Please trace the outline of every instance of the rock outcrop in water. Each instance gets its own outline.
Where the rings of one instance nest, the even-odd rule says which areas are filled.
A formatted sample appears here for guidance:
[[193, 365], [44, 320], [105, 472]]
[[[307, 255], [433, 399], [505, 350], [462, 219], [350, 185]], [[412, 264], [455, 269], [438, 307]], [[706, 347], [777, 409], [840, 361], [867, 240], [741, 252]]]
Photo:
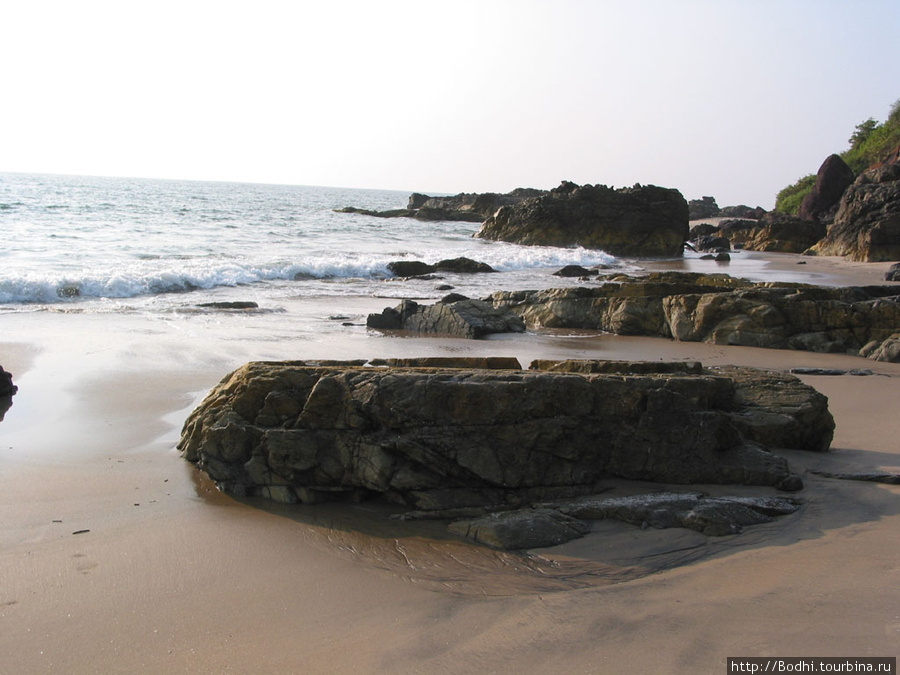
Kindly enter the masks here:
[[678, 190], [652, 186], [636, 186], [617, 190], [603, 185], [579, 185], [569, 182], [564, 182], [548, 194], [523, 201], [516, 205], [503, 207], [485, 221], [476, 237], [528, 245], [577, 246], [602, 250], [614, 256], [648, 257], [672, 257], [682, 255], [684, 242], [688, 239], [688, 204]]
[[514, 205], [525, 199], [532, 198], [546, 193], [546, 191], [529, 188], [518, 188], [506, 194], [491, 193], [462, 193], [452, 196], [433, 197], [415, 192], [410, 196], [407, 208], [383, 211], [368, 210], [349, 206], [336, 210], [343, 213], [354, 213], [384, 218], [407, 217], [433, 221], [438, 220], [475, 222], [482, 222], [502, 206]]
[[825, 398], [793, 376], [745, 369], [704, 369], [693, 363], [655, 373], [652, 364], [637, 368], [642, 374], [627, 374], [629, 366], [620, 363], [613, 373], [588, 373], [591, 367], [579, 362], [554, 363], [555, 371], [530, 371], [361, 366], [356, 363], [251, 362], [226, 377], [187, 419], [178, 446], [184, 457], [206, 471], [224, 490], [241, 495], [259, 495], [286, 502], [379, 497], [420, 510], [520, 504], [595, 492], [599, 480], [614, 477], [670, 483], [739, 483], [799, 489], [802, 485], [785, 460], [762, 446], [822, 450], [828, 447], [834, 429]]

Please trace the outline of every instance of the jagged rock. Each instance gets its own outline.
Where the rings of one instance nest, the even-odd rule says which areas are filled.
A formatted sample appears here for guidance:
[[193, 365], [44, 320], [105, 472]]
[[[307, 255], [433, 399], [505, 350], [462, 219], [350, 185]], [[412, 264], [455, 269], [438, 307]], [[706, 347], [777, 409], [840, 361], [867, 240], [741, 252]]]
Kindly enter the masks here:
[[505, 308], [498, 308], [487, 302], [455, 295], [431, 305], [421, 305], [411, 300], [404, 300], [395, 309], [385, 308], [381, 314], [370, 314], [367, 319], [367, 327], [384, 330], [403, 330], [428, 335], [436, 335], [475, 339], [494, 333], [525, 332], [526, 328], [523, 320], [513, 312]]
[[825, 236], [826, 228], [822, 223], [804, 220], [782, 214], [773, 212], [765, 214], [758, 222], [748, 226], [745, 221], [726, 230], [729, 238], [733, 244], [747, 250], [771, 252], [802, 253], [815, 245]]
[[664, 492], [617, 497], [588, 498], [582, 501], [554, 506], [562, 513], [580, 519], [600, 520], [613, 519], [641, 526], [662, 529], [682, 527], [698, 531], [709, 536], [721, 536], [739, 533], [745, 526], [769, 522], [776, 516], [785, 515], [796, 512], [802, 503], [799, 499], [786, 497], [709, 497], [699, 492], [683, 493]]
[[507, 194], [487, 193], [461, 193], [454, 196], [440, 197], [432, 197], [419, 193], [414, 193], [410, 196], [407, 208], [379, 211], [349, 207], [334, 209], [337, 213], [354, 213], [382, 218], [407, 217], [430, 221], [439, 220], [475, 222], [481, 222], [503, 205], [512, 205], [529, 198], [544, 194], [545, 191], [528, 188], [519, 188]]
[[688, 233], [688, 204], [677, 190], [651, 186], [638, 186], [616, 190], [603, 185], [579, 185], [565, 181], [548, 194], [527, 200], [513, 206], [502, 207], [482, 225], [476, 237], [528, 245], [577, 246], [603, 250], [615, 256], [680, 256]]
[[699, 238], [705, 236], [712, 236], [717, 234], [720, 230], [720, 226], [712, 223], [699, 223], [695, 225], [692, 225], [689, 231], [689, 241], [694, 241]]
[[393, 274], [400, 277], [420, 277], [439, 272], [446, 272], [462, 274], [489, 273], [497, 273], [490, 265], [464, 257], [457, 257], [459, 258], [442, 260], [432, 265], [421, 261], [396, 261], [388, 263], [387, 268]]
[[853, 183], [855, 177], [853, 171], [839, 155], [831, 154], [823, 163], [818, 170], [815, 184], [812, 191], [803, 199], [797, 214], [799, 218], [808, 221], [829, 222], [833, 219], [844, 191]]
[[891, 337], [900, 325], [900, 303], [893, 286], [829, 288], [795, 284], [755, 283], [722, 275], [666, 272], [639, 278], [618, 275], [599, 286], [493, 293], [489, 299], [497, 308], [508, 308], [520, 315], [528, 325], [537, 327], [589, 329], [627, 335], [644, 335], [673, 338], [682, 341], [826, 352], [858, 353], [862, 347], [873, 341], [879, 344]]
[[696, 220], [714, 217], [718, 215], [720, 210], [714, 197], [710, 196], [705, 196], [698, 200], [690, 200], [688, 203], [690, 220]]
[[4, 370], [2, 366], [0, 366], [0, 397], [11, 397], [18, 391], [18, 387], [13, 384], [11, 373]]
[[885, 273], [884, 277], [886, 281], [900, 281], [900, 263], [894, 263]]
[[860, 351], [860, 355], [873, 360], [884, 362], [900, 363], [900, 332], [893, 334], [882, 341], [874, 340], [863, 347]]
[[701, 235], [692, 239], [691, 242], [695, 250], [705, 252], [717, 252], [729, 251], [731, 248], [731, 243], [728, 237], [708, 235]]
[[753, 423], [760, 416], [803, 415], [803, 405], [792, 398], [798, 389], [789, 375], [782, 376], [785, 386], [755, 396], [747, 390], [754, 376], [740, 371], [704, 371], [700, 374], [623, 375], [496, 370], [479, 371], [305, 363], [295, 362], [251, 362], [224, 378], [186, 420], [178, 446], [184, 457], [206, 471], [223, 489], [242, 495], [261, 495], [283, 501], [358, 498], [374, 494], [419, 509], [458, 508], [558, 498], [561, 491], [587, 493], [605, 476], [669, 483], [734, 483], [768, 485], [794, 491], [803, 485], [784, 459], [761, 448], [752, 438], [761, 430], [772, 435], [772, 446], [789, 447], [795, 438], [789, 424]]
[[734, 206], [727, 206], [720, 209], [719, 215], [724, 218], [752, 219], [757, 220], [761, 218], [767, 213], [766, 210], [758, 206], [754, 208], [744, 205], [736, 205]]
[[900, 260], [900, 162], [895, 160], [864, 171], [843, 194], [837, 214], [823, 241], [816, 245], [815, 250], [820, 255], [846, 256], [852, 260], [870, 262]]
[[496, 513], [472, 520], [464, 520], [451, 523], [447, 529], [477, 543], [505, 550], [517, 550], [555, 546], [583, 536], [592, 530], [590, 524], [551, 509], [535, 509]]
[[491, 193], [461, 193], [453, 196], [439, 197], [432, 197], [415, 193], [411, 196], [408, 205], [409, 209], [433, 210], [440, 212], [451, 212], [468, 213], [474, 216], [473, 221], [481, 222], [502, 206], [516, 204], [525, 199], [531, 198], [546, 194], [546, 191], [530, 188], [518, 188], [506, 194]]

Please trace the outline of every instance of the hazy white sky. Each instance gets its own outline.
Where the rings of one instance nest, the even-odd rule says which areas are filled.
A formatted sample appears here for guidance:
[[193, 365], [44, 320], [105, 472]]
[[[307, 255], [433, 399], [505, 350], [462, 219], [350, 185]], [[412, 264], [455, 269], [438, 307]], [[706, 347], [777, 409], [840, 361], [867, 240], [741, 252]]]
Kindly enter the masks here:
[[900, 3], [896, 0], [456, 0], [449, 2], [384, 0], [115, 2], [22, 0], [0, 7], [0, 171], [137, 176], [381, 188], [423, 192], [506, 191], [519, 186], [550, 188], [565, 180], [621, 186], [640, 182], [679, 188], [687, 199], [713, 194], [721, 205], [744, 203], [772, 208], [777, 190], [816, 168], [829, 153], [844, 150], [855, 125], [872, 115], [881, 122], [900, 95]]

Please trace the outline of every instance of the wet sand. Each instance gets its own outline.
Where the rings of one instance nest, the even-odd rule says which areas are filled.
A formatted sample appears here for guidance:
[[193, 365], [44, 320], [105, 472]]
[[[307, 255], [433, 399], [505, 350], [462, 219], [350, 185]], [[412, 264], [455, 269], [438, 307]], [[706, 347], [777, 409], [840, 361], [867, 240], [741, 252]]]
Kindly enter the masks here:
[[[21, 388], [0, 427], [0, 672], [345, 673], [724, 672], [726, 656], [893, 656], [900, 650], [900, 487], [823, 478], [809, 471], [900, 471], [900, 364], [881, 364], [849, 356], [678, 343], [658, 339], [542, 333], [480, 341], [380, 337], [356, 328], [340, 338], [267, 341], [248, 328], [231, 340], [221, 327], [207, 331], [127, 316], [59, 316], [40, 313], [4, 315], [0, 362]], [[799, 513], [730, 537], [708, 538], [682, 530], [655, 531], [600, 522], [586, 539], [524, 555], [502, 554], [461, 543], [430, 524], [400, 525], [384, 519], [384, 510], [365, 503], [347, 512], [330, 507], [285, 507], [223, 495], [174, 451], [182, 421], [203, 394], [230, 370], [251, 359], [375, 357], [448, 354], [513, 355], [525, 365], [533, 358], [698, 359], [708, 365], [736, 363], [784, 370], [798, 366], [872, 369], [873, 376], [803, 376], [827, 396], [838, 427], [829, 454], [787, 453], [794, 469], [804, 474], [806, 504]], [[798, 267], [836, 284], [879, 284], [887, 265], [861, 266], [830, 259], [766, 256], [773, 278]], [[381, 311], [385, 299], [361, 299], [350, 311]], [[326, 303], [296, 308], [299, 315], [333, 312]]]

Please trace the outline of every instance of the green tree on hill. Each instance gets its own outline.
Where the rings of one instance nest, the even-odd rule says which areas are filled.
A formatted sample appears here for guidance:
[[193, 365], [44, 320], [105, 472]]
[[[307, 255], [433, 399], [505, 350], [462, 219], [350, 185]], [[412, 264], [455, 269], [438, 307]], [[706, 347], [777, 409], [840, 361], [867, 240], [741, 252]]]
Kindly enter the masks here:
[[[883, 161], [900, 146], [900, 98], [892, 106], [887, 120], [883, 123], [879, 123], [871, 117], [857, 125], [854, 132], [848, 140], [850, 148], [839, 154], [857, 176], [873, 164]], [[782, 213], [796, 215], [805, 196], [811, 192], [815, 183], [815, 174], [809, 174], [781, 190], [776, 197], [775, 210]]]

